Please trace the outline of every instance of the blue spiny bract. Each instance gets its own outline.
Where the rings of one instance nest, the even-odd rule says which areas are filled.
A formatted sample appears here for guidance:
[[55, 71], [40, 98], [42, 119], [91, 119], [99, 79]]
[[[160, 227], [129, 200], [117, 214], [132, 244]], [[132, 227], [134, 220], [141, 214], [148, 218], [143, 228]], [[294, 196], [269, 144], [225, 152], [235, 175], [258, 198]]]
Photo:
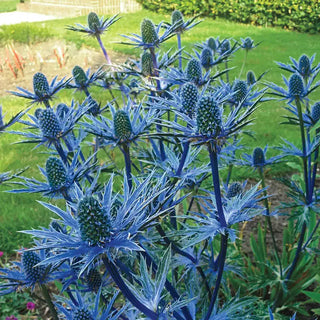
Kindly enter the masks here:
[[231, 49], [231, 45], [229, 40], [227, 39], [226, 39], [220, 44], [219, 48], [220, 54], [223, 55], [229, 53], [229, 52]]
[[201, 80], [202, 76], [201, 64], [200, 64], [199, 60], [195, 59], [191, 59], [188, 63], [186, 69], [186, 73], [187, 77], [189, 80], [194, 82], [197, 83]]
[[256, 78], [254, 72], [250, 70], [250, 71], [247, 72], [247, 84], [250, 85], [254, 84], [256, 82]]
[[246, 98], [248, 91], [247, 84], [245, 81], [241, 80], [236, 80], [234, 83], [233, 88], [233, 92], [234, 92], [233, 96], [236, 102], [238, 103], [242, 101]]
[[249, 50], [253, 48], [253, 41], [250, 37], [246, 37], [243, 42], [242, 44], [242, 48], [246, 49], [244, 50]]
[[299, 60], [299, 71], [300, 73], [304, 78], [309, 76], [310, 74], [310, 60], [307, 55], [305, 55], [305, 54], [301, 56]]
[[56, 111], [56, 113], [59, 119], [62, 120], [66, 117], [65, 116], [69, 113], [69, 108], [66, 104], [62, 103], [61, 103], [57, 106]]
[[128, 115], [125, 111], [121, 110], [118, 110], [115, 114], [113, 119], [114, 125], [114, 133], [116, 137], [117, 138], [121, 140], [125, 140], [129, 139], [132, 133], [132, 128], [130, 120]]
[[199, 101], [197, 107], [197, 119], [196, 117], [198, 133], [209, 136], [214, 134], [217, 135], [222, 123], [221, 115], [221, 111], [215, 100], [209, 96], [203, 96]]
[[295, 97], [300, 97], [303, 95], [304, 91], [304, 86], [302, 77], [298, 74], [294, 74], [290, 77], [289, 82], [289, 92], [290, 96]]
[[210, 68], [213, 62], [213, 57], [212, 50], [208, 48], [204, 48], [201, 53], [200, 59], [202, 67], [203, 66], [207, 71]]
[[91, 268], [86, 276], [86, 280], [87, 284], [90, 289], [91, 290], [96, 292], [97, 291], [98, 291], [102, 283], [101, 275], [100, 275], [99, 271], [95, 268]]
[[110, 223], [101, 205], [98, 200], [91, 196], [83, 198], [79, 203], [77, 213], [78, 218], [78, 222], [80, 226], [80, 231], [82, 240], [86, 242], [91, 246], [101, 246], [105, 243], [105, 239], [110, 235]]
[[88, 79], [85, 72], [84, 71], [80, 66], [75, 66], [72, 71], [73, 77], [76, 84], [80, 87], [85, 87], [88, 80]]
[[216, 42], [214, 38], [212, 37], [211, 37], [207, 40], [207, 44], [209, 48], [213, 51], [216, 51], [217, 47], [216, 46]]
[[122, 204], [122, 202], [116, 198], [112, 204], [110, 211], [111, 218], [112, 217], [116, 217], [117, 215], [118, 210], [121, 208]]
[[260, 147], [256, 147], [253, 152], [252, 158], [253, 162], [254, 167], [263, 166], [265, 165], [265, 159], [264, 152]]
[[66, 183], [67, 179], [67, 175], [66, 170], [62, 162], [59, 158], [51, 157], [47, 159], [46, 166], [46, 172], [48, 181], [51, 188], [55, 189], [59, 189], [63, 187]]
[[36, 253], [32, 251], [24, 251], [22, 255], [22, 261], [23, 269], [27, 279], [32, 282], [34, 283], [38, 282], [42, 282], [44, 280], [45, 272], [45, 267], [43, 266], [36, 266], [37, 264], [41, 262], [41, 260], [37, 253]]
[[181, 95], [182, 111], [189, 115], [189, 116], [193, 116], [195, 113], [197, 103], [198, 99], [198, 90], [196, 86], [192, 83], [187, 83], [182, 87], [181, 91]]
[[148, 51], [144, 51], [142, 55], [141, 56], [141, 69], [143, 76], [152, 76], [153, 74], [153, 63], [151, 53]]
[[88, 105], [90, 106], [88, 110], [88, 113], [92, 114], [94, 116], [98, 115], [100, 111], [100, 107], [96, 100], [95, 100], [90, 96], [88, 99]]
[[100, 27], [100, 20], [96, 13], [94, 12], [90, 12], [88, 15], [88, 26], [91, 31], [96, 32]]
[[242, 185], [238, 182], [234, 182], [229, 186], [226, 197], [229, 199], [230, 199], [237, 196], [241, 195], [243, 191], [243, 189]]
[[50, 92], [49, 85], [47, 79], [45, 75], [39, 72], [35, 74], [33, 78], [33, 86], [35, 95], [40, 99], [45, 99], [50, 97]]
[[50, 138], [57, 138], [61, 132], [61, 127], [58, 119], [56, 115], [52, 109], [50, 108], [45, 108], [41, 113], [39, 119], [40, 125], [41, 131], [42, 129], [43, 136]]
[[311, 116], [315, 124], [320, 118], [320, 102], [316, 102], [312, 107], [311, 112]]
[[80, 307], [75, 311], [73, 316], [72, 319], [75, 320], [94, 320], [91, 314], [88, 310], [88, 309], [84, 307]]
[[158, 36], [156, 32], [155, 27], [153, 23], [150, 19], [144, 19], [141, 24], [141, 30], [142, 42], [146, 44], [153, 44], [157, 42], [158, 40]]

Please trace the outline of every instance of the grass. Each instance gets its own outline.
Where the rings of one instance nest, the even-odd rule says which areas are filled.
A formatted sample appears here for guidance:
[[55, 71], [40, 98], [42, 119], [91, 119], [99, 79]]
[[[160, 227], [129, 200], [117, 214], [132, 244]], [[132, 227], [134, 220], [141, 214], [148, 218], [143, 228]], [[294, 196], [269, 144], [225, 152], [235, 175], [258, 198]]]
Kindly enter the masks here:
[[[257, 76], [267, 70], [269, 70], [264, 79], [281, 84], [281, 74], [274, 61], [289, 62], [289, 55], [297, 59], [304, 53], [310, 56], [316, 52], [320, 52], [320, 35], [311, 35], [271, 28], [264, 28], [238, 24], [220, 20], [207, 19], [182, 37], [183, 45], [190, 51], [194, 43], [205, 40], [210, 36], [223, 38], [230, 37], [238, 40], [249, 36], [257, 42], [262, 41], [261, 45], [249, 53], [246, 67], [244, 71], [253, 70]], [[5, 203], [0, 213], [0, 250], [9, 252], [21, 246], [27, 246], [29, 237], [22, 234], [17, 234], [15, 230], [28, 229], [48, 224], [50, 220], [49, 214], [34, 200], [39, 200], [39, 195], [14, 195], [6, 193], [0, 193], [0, 203]], [[256, 113], [255, 123], [250, 129], [255, 132], [255, 139], [244, 137], [243, 142], [248, 148], [248, 153], [256, 146], [264, 147], [267, 143], [270, 146], [278, 145], [283, 137], [294, 142], [299, 140], [299, 133], [297, 128], [279, 125], [284, 111], [281, 107], [285, 104], [281, 102], [265, 102]], [[23, 30], [30, 30], [29, 42], [39, 41], [37, 30], [42, 30], [43, 39], [50, 37], [62, 38], [69, 42], [74, 43], [80, 48], [82, 45], [100, 49], [94, 39], [67, 30], [65, 25], [73, 25], [77, 23], [86, 24], [86, 17], [81, 17], [28, 24], [23, 24], [5, 27], [4, 33], [6, 38], [0, 36], [0, 45], [10, 40], [19, 41], [24, 41]], [[47, 156], [41, 153], [43, 149], [34, 149], [29, 145], [9, 145], [15, 141], [16, 135], [3, 134], [0, 139], [0, 154], [5, 155], [0, 164], [0, 172], [19, 169], [30, 165], [27, 177], [35, 176], [39, 173], [36, 164], [43, 166]], [[125, 40], [119, 34], [140, 33], [140, 22], [144, 17], [148, 17], [157, 23], [163, 20], [169, 21], [171, 17], [142, 10], [133, 14], [123, 14], [122, 19], [113, 26], [102, 38], [107, 48], [114, 51], [138, 56], [141, 52], [136, 49], [116, 43]], [[7, 115], [14, 114], [23, 108], [23, 100], [10, 97], [3, 97], [1, 103]], [[238, 75], [244, 57], [244, 53], [241, 49], [229, 65], [237, 67], [231, 71], [231, 80]], [[247, 169], [236, 169], [236, 179], [243, 179], [253, 174]], [[278, 165], [271, 171], [270, 175], [278, 175], [290, 170], [285, 165]], [[175, 38], [171, 38], [164, 46], [165, 50], [176, 46]], [[57, 101], [70, 99], [70, 94], [62, 94]], [[317, 96], [313, 96], [312, 103], [316, 100]], [[5, 189], [2, 185], [1, 190]]]
[[16, 7], [19, 2], [19, 0], [1, 0], [0, 3], [0, 13], [3, 12], [7, 12], [16, 11]]

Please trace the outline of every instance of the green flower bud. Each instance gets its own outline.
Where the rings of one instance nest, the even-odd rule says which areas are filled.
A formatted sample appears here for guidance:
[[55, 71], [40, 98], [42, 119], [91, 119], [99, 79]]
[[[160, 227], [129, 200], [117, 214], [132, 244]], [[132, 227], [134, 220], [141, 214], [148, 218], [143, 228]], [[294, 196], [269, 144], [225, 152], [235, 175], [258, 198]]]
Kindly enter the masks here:
[[155, 27], [152, 21], [148, 19], [144, 19], [141, 24], [141, 28], [142, 42], [146, 44], [153, 44], [158, 41], [158, 35], [157, 35]]

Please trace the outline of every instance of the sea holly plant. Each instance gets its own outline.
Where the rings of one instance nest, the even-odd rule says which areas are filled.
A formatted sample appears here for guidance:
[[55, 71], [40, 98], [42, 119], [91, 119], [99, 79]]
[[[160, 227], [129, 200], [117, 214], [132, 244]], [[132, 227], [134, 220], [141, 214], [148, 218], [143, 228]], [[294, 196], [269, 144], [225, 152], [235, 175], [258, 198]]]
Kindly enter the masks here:
[[[301, 58], [300, 73], [294, 73], [289, 80], [284, 79], [289, 88], [283, 89], [273, 84], [268, 84], [275, 94], [289, 101], [287, 109], [291, 113], [287, 119], [290, 124], [299, 126], [303, 143], [302, 149], [287, 141], [280, 148], [283, 154], [267, 158], [267, 149], [258, 147], [251, 153], [242, 153], [242, 160], [236, 159], [242, 151], [240, 139], [246, 133], [256, 110], [265, 100], [265, 88], [252, 71], [246, 77], [233, 79], [228, 64], [240, 48], [248, 51], [258, 46], [248, 36], [239, 41], [210, 37], [195, 45], [193, 52], [186, 52], [181, 45], [181, 35], [197, 25], [196, 17], [187, 19], [177, 10], [172, 14], [171, 23], [154, 24], [148, 17], [142, 20], [139, 34], [124, 35], [128, 44], [142, 50], [137, 60], [131, 59], [121, 66], [112, 65], [101, 38], [102, 33], [118, 20], [118, 15], [105, 19], [92, 12], [88, 16], [88, 25], [67, 28], [95, 37], [101, 47], [109, 68], [106, 73], [103, 66], [96, 71], [84, 70], [79, 66], [72, 68], [72, 79], [57, 81], [57, 76], [50, 84], [41, 72], [34, 75], [34, 93], [19, 87], [15, 95], [41, 105], [22, 119], [23, 113], [10, 123], [19, 122], [23, 128], [9, 133], [24, 136], [23, 142], [34, 143], [46, 149], [48, 156], [45, 163], [38, 164], [43, 178], [15, 177], [13, 193], [38, 193], [49, 198], [39, 203], [53, 215], [51, 223], [38, 229], [22, 231], [35, 239], [33, 246], [23, 251], [22, 261], [0, 269], [0, 295], [26, 287], [33, 290], [39, 287], [54, 319], [116, 319], [129, 320], [142, 319], [163, 320], [262, 319], [281, 314], [277, 307], [289, 308], [289, 294], [297, 295], [299, 282], [293, 284], [298, 272], [307, 272], [302, 261], [307, 261], [306, 266], [311, 267], [310, 259], [305, 258], [305, 253], [315, 249], [315, 235], [319, 222], [311, 226], [310, 211], [317, 213], [318, 194], [315, 185], [319, 148], [319, 103], [302, 109], [301, 104], [309, 105], [309, 94], [319, 87], [314, 81], [319, 68], [312, 67], [313, 59]], [[258, 296], [256, 287], [247, 288], [246, 293], [231, 286], [239, 276], [253, 275], [239, 261], [235, 264], [234, 249], [241, 240], [241, 227], [259, 215], [265, 215], [271, 235], [274, 212], [269, 206], [269, 195], [265, 181], [265, 166], [278, 162], [285, 155], [298, 155], [302, 160], [306, 184], [291, 183], [291, 192], [298, 212], [297, 229], [302, 228], [295, 252], [281, 251], [274, 244], [275, 258], [267, 261], [280, 269], [280, 277], [269, 286], [271, 292]], [[259, 174], [258, 183], [234, 180], [231, 168], [234, 164], [254, 167]], [[54, 104], [53, 97], [67, 88], [82, 91], [87, 95], [84, 100]], [[163, 51], [162, 44], [177, 35], [178, 51]], [[95, 85], [105, 106], [95, 101], [91, 93], [91, 87]], [[265, 246], [264, 237], [268, 231], [266, 227], [258, 232], [261, 246]], [[0, 117], [1, 132], [8, 129]], [[61, 282], [52, 295], [48, 289]], [[294, 247], [294, 234], [290, 235], [290, 248]], [[104, 101], [106, 89], [112, 100]], [[59, 198], [59, 202], [52, 204], [50, 198]], [[260, 251], [253, 245], [254, 255]], [[310, 278], [303, 289], [314, 280]]]

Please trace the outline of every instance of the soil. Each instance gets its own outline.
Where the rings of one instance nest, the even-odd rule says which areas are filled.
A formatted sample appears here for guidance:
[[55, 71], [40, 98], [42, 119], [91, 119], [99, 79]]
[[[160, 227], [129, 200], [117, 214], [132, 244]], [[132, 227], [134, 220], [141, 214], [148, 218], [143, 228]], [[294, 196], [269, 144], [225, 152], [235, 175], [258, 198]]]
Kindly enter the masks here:
[[[32, 90], [32, 82], [33, 76], [36, 72], [40, 72], [44, 73], [50, 82], [58, 74], [58, 80], [65, 76], [70, 77], [74, 66], [79, 64], [85, 71], [90, 67], [93, 71], [107, 62], [100, 51], [90, 48], [83, 47], [79, 49], [74, 45], [65, 42], [61, 40], [52, 40], [32, 45], [27, 45], [17, 44], [0, 48], [0, 96], [8, 95], [8, 91], [16, 91], [17, 86], [24, 88], [28, 90]], [[124, 54], [112, 52], [108, 52], [113, 64], [123, 63], [128, 57]]]

